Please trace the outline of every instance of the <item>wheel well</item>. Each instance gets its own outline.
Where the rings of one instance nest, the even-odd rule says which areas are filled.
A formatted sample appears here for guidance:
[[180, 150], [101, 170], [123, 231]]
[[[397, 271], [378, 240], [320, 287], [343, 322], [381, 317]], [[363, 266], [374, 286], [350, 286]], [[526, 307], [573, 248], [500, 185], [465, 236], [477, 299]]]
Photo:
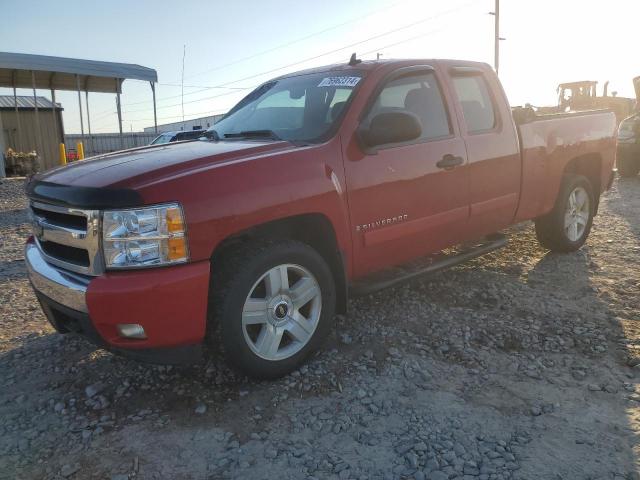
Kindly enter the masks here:
[[227, 255], [239, 246], [257, 239], [287, 239], [300, 241], [314, 248], [325, 260], [331, 269], [335, 280], [336, 288], [336, 313], [346, 313], [347, 303], [347, 284], [345, 267], [343, 257], [338, 247], [336, 235], [332, 225], [328, 218], [322, 214], [305, 214], [300, 216], [289, 217], [265, 223], [235, 234], [222, 241], [215, 249], [211, 258], [214, 265], [217, 259]]
[[586, 177], [592, 185], [596, 204], [596, 213], [599, 204], [600, 196], [602, 190], [601, 179], [601, 173], [602, 159], [599, 154], [589, 154], [573, 158], [566, 166], [564, 172], [566, 174], [570, 173], [582, 175]]

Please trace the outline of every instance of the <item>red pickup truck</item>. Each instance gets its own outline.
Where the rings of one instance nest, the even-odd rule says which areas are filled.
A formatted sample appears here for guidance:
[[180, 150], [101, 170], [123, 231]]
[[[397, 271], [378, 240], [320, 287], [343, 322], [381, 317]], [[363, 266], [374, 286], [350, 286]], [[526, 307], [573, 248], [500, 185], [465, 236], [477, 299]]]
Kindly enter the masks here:
[[247, 95], [201, 139], [115, 152], [39, 174], [27, 184], [34, 234], [27, 242], [25, 254], [30, 279], [46, 315], [59, 332], [81, 332], [103, 348], [156, 362], [176, 363], [197, 358], [205, 341], [219, 341], [228, 361], [251, 376], [271, 378], [288, 373], [319, 347], [330, 329], [336, 312], [345, 312], [350, 291], [368, 292], [443, 268], [502, 246], [506, 239], [495, 233], [513, 224], [534, 218], [540, 244], [556, 252], [577, 250], [588, 236], [601, 193], [611, 186], [615, 149], [616, 116], [608, 111], [537, 115], [528, 109], [511, 109], [495, 72], [485, 63], [452, 60], [360, 61], [353, 59], [349, 63], [313, 69], [270, 80]]

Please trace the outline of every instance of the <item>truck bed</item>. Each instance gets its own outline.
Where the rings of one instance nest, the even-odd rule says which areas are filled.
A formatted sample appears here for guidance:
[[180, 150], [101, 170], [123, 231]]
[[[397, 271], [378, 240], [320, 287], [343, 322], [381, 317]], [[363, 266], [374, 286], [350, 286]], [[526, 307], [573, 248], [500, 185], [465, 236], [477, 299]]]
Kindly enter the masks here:
[[598, 196], [606, 187], [609, 181], [615, 158], [615, 137], [616, 121], [615, 114], [609, 110], [600, 110], [539, 114], [535, 114], [532, 109], [516, 107], [512, 110], [517, 128], [522, 158], [522, 186], [519, 206], [516, 216], [516, 222], [535, 218], [552, 210], [562, 179], [562, 174], [570, 161], [578, 158], [589, 157], [594, 177], [600, 180], [594, 187]]

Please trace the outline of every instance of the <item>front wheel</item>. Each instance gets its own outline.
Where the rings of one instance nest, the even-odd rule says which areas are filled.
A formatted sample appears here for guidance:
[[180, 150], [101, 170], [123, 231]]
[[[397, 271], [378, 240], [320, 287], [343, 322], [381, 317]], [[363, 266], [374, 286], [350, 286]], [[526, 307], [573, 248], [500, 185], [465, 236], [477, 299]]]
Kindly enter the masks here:
[[592, 187], [587, 178], [580, 175], [571, 174], [565, 175], [553, 210], [546, 215], [535, 220], [536, 234], [541, 245], [553, 251], [560, 252], [570, 252], [579, 249], [585, 242], [590, 232], [595, 211], [595, 200]]
[[334, 280], [330, 269], [322, 257], [313, 248], [303, 243], [285, 240], [260, 242], [241, 248], [223, 261], [222, 269], [217, 277], [213, 265], [212, 296], [215, 321], [220, 327], [220, 334], [224, 352], [230, 363], [246, 374], [258, 378], [276, 378], [284, 375], [295, 369], [312, 353], [319, 348], [330, 329], [334, 315], [336, 298]]

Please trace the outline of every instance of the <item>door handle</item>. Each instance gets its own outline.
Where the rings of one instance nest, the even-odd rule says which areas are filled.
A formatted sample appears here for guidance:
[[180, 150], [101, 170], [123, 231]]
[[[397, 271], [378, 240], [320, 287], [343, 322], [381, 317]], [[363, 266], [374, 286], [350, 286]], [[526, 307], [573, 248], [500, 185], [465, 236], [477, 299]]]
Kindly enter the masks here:
[[459, 156], [455, 156], [451, 154], [447, 154], [442, 157], [442, 159], [436, 163], [436, 167], [448, 170], [461, 165], [464, 163], [464, 159]]

